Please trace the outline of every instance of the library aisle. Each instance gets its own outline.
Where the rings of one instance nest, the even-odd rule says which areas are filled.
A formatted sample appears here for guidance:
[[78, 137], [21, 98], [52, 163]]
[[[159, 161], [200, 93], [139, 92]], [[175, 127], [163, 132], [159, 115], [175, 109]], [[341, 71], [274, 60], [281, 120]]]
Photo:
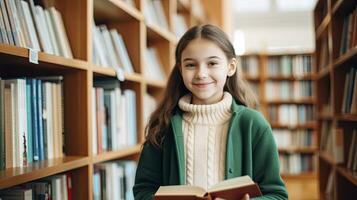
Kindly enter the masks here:
[[234, 45], [239, 63], [239, 71], [258, 97], [259, 105], [255, 107], [270, 123], [278, 149], [281, 175], [286, 184], [290, 200], [342, 200], [357, 197], [357, 0], [351, 0], [133, 0], [0, 0], [0, 199], [60, 199], [67, 200], [134, 199], [132, 191], [138, 159], [145, 139], [145, 127], [151, 114], [156, 108], [163, 95], [168, 77], [174, 65], [175, 48], [179, 39], [189, 27], [210, 23], [220, 27], [227, 33]]

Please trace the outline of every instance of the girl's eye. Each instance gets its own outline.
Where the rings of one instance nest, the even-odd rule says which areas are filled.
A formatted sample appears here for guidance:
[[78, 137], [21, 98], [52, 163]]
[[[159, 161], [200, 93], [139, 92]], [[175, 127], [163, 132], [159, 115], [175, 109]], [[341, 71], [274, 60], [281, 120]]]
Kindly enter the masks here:
[[217, 62], [209, 62], [208, 65], [210, 66], [214, 66], [218, 64]]
[[190, 68], [194, 67], [195, 65], [191, 63], [187, 64], [186, 63], [185, 67]]

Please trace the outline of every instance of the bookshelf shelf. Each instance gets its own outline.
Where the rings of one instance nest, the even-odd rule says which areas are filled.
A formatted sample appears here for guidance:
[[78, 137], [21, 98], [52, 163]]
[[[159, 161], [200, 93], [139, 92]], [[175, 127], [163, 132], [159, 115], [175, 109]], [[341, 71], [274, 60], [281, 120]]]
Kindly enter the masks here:
[[[315, 92], [321, 97], [317, 103], [319, 120], [319, 126], [317, 130], [319, 138], [320, 149], [319, 156], [319, 180], [320, 184], [319, 188], [320, 196], [326, 198], [334, 194], [333, 199], [348, 199], [347, 195], [353, 195], [357, 194], [356, 169], [353, 168], [357, 161], [355, 157], [349, 156], [355, 154], [355, 152], [350, 152], [357, 143], [352, 141], [352, 137], [357, 129], [357, 113], [350, 108], [356, 105], [355, 99], [356, 84], [354, 84], [356, 73], [354, 69], [357, 63], [357, 48], [354, 40], [357, 28], [355, 23], [357, 10], [356, 11], [357, 2], [354, 0], [340, 0], [324, 1], [320, 0], [316, 6], [314, 11], [315, 19], [315, 26], [320, 27], [324, 26], [329, 27], [323, 31], [324, 40], [317, 38], [316, 43], [317, 48], [316, 55], [323, 64], [332, 63], [325, 67], [329, 70], [319, 73], [319, 78], [317, 82], [317, 87], [319, 91]], [[318, 20], [325, 15], [321, 13], [322, 8], [326, 8], [326, 15], [332, 18], [327, 22]], [[321, 30], [316, 29], [315, 36], [322, 35]], [[348, 168], [354, 169], [354, 172], [346, 168], [348, 162]], [[330, 114], [324, 114], [328, 109]], [[330, 48], [321, 48], [326, 46]]]
[[260, 78], [259, 77], [249, 76], [245, 76], [245, 79], [248, 81], [255, 82], [259, 82], [260, 80]]
[[335, 118], [339, 121], [344, 121], [357, 122], [357, 115], [355, 114], [346, 114], [338, 116]]
[[67, 157], [58, 158], [44, 161], [37, 163], [32, 164], [27, 167], [23, 167], [11, 168], [7, 169], [4, 171], [0, 171], [0, 189], [1, 189], [24, 183], [38, 179], [53, 175], [59, 173], [71, 170], [85, 166], [89, 164], [89, 157], [69, 156], [65, 156]]
[[357, 47], [354, 47], [354, 48], [350, 50], [346, 53], [340, 57], [336, 59], [336, 60], [333, 65], [333, 68], [336, 69], [347, 64], [351, 63], [355, 63], [356, 60], [357, 62]]
[[313, 123], [299, 125], [293, 126], [279, 124], [275, 123], [271, 123], [272, 128], [281, 129], [297, 130], [302, 129], [315, 129], [316, 127], [317, 126]]
[[298, 174], [281, 174], [282, 178], [285, 179], [289, 179], [293, 178], [294, 179], [316, 179], [316, 174], [314, 173], [302, 173]]
[[77, 69], [83, 70], [87, 69], [88, 63], [84, 61], [76, 59], [70, 59], [62, 57], [41, 52], [38, 52], [38, 58], [39, 64], [35, 64], [29, 63], [29, 50], [25, 48], [4, 44], [0, 44], [0, 64], [4, 65], [7, 64], [16, 65], [20, 65], [24, 67], [30, 67], [58, 69], [62, 69], [66, 70]]
[[268, 101], [265, 103], [272, 104], [314, 104], [317, 102], [313, 99], [303, 99], [299, 100], [274, 100]]
[[[42, 39], [38, 38], [38, 43], [43, 52], [38, 53], [39, 64], [33, 64], [29, 62], [29, 49], [0, 43], [0, 78], [3, 80], [15, 78], [50, 77], [54, 76], [61, 79], [63, 96], [51, 93], [58, 98], [63, 97], [63, 110], [56, 110], [63, 115], [63, 133], [58, 129], [58, 136], [62, 135], [64, 140], [63, 150], [67, 156], [60, 158], [35, 162], [27, 167], [10, 168], [0, 171], [0, 190], [30, 182], [36, 182], [54, 175], [67, 174], [71, 175], [72, 183], [72, 199], [85, 199], [92, 200], [94, 191], [94, 176], [98, 166], [118, 161], [130, 160], [137, 161], [144, 141], [144, 114], [151, 112], [146, 109], [146, 97], [151, 96], [155, 100], [161, 99], [166, 85], [166, 81], [147, 79], [144, 72], [148, 63], [145, 57], [146, 50], [152, 47], [157, 50], [164, 75], [169, 75], [174, 63], [174, 48], [179, 40], [172, 31], [177, 24], [173, 24], [174, 15], [178, 13], [184, 15], [184, 20], [188, 28], [199, 23], [213, 23], [225, 29], [224, 14], [215, 12], [209, 16], [199, 19], [193, 11], [193, 0], [184, 0], [162, 1], [165, 16], [169, 26], [167, 30], [157, 25], [147, 25], [148, 20], [144, 14], [145, 5], [143, 0], [134, 0], [135, 7], [122, 0], [54, 0], [52, 1], [34, 1], [36, 5], [47, 11], [51, 9], [60, 13], [62, 17], [64, 31], [67, 35], [69, 48], [44, 50], [44, 45], [53, 46], [61, 44], [66, 46], [66, 41], [53, 36]], [[111, 103], [114, 99], [123, 98], [125, 103], [130, 102], [130, 110], [136, 109], [135, 115], [121, 115], [119, 105], [111, 105], [119, 116], [136, 122], [128, 125], [132, 129], [126, 131], [136, 138], [134, 144], [121, 150], [111, 151], [97, 155], [95, 152], [104, 152], [101, 150], [120, 149], [115, 146], [101, 147], [101, 142], [94, 141], [99, 138], [96, 131], [105, 129], [97, 129], [92, 124], [103, 125], [103, 118], [114, 114], [107, 111], [101, 103], [108, 103], [109, 94]], [[102, 80], [113, 80], [116, 76], [116, 70], [109, 66], [120, 66], [119, 62], [125, 68], [124, 79], [114, 91], [100, 86]], [[74, 60], [61, 56], [67, 50], [72, 52]], [[41, 31], [38, 26], [34, 26], [34, 34], [39, 35]], [[215, 0], [216, 5], [221, 6], [225, 1]], [[107, 102], [96, 103], [102, 96]], [[114, 137], [129, 138], [129, 134]], [[45, 52], [53, 52], [57, 50], [56, 56]], [[117, 120], [117, 126], [125, 120]], [[125, 108], [129, 108], [128, 104], [121, 104]], [[54, 118], [61, 115], [53, 114]], [[45, 118], [43, 114], [38, 119]], [[39, 114], [45, 110], [38, 110]], [[31, 111], [35, 109], [25, 108]], [[206, 7], [202, 6], [205, 12]], [[126, 175], [132, 177], [136, 175]]]
[[332, 65], [330, 65], [325, 68], [319, 71], [318, 74], [317, 79], [321, 79], [325, 78], [329, 76], [330, 70], [332, 67]]
[[292, 81], [309, 80], [313, 80], [317, 77], [316, 76], [315, 74], [308, 74], [301, 76], [298, 77], [292, 76], [289, 77], [283, 76], [267, 77], [268, 80], [277, 81]]
[[354, 184], [354, 186], [357, 186], [357, 172], [353, 171], [351, 171], [342, 166], [338, 166], [337, 168], [337, 172], [350, 181], [350, 182]]
[[105, 152], [101, 154], [97, 155], [94, 156], [92, 161], [93, 163], [93, 164], [107, 161], [119, 159], [129, 156], [134, 155], [140, 153], [141, 148], [141, 144], [131, 147], [126, 147], [125, 149], [117, 151]]
[[165, 40], [174, 44], [175, 44], [178, 42], [175, 35], [174, 35], [170, 32], [169, 31], [164, 29], [157, 25], [153, 24], [147, 24], [147, 30], [148, 40], [153, 41], [160, 41]]
[[290, 147], [288, 148], [278, 148], [278, 151], [282, 153], [303, 153], [307, 154], [308, 153], [313, 154], [318, 151], [318, 148], [316, 147]]
[[161, 88], [165, 88], [166, 85], [166, 81], [155, 80], [151, 79], [145, 78], [145, 83], [150, 87]]
[[351, 11], [353, 8], [355, 4], [355, 1], [351, 0], [338, 0], [333, 6], [332, 10], [332, 14], [335, 15], [340, 15], [345, 12], [347, 11]]
[[128, 21], [135, 20], [140, 21], [144, 19], [144, 17], [141, 12], [127, 3], [123, 1], [119, 0], [94, 0], [94, 15], [95, 19], [101, 22], [105, 22], [116, 21], [118, 22], [123, 21]]
[[325, 17], [322, 22], [318, 27], [316, 31], [316, 39], [321, 38], [319, 37], [323, 36], [324, 31], [326, 31], [331, 20], [331, 16], [329, 15], [325, 16]]

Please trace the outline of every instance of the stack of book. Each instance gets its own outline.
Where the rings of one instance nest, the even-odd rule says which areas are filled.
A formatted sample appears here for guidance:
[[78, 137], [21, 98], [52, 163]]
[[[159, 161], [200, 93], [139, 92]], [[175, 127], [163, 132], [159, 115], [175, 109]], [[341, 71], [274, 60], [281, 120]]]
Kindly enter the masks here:
[[14, 187], [2, 190], [0, 190], [0, 199], [15, 199], [28, 200], [51, 199], [72, 200], [72, 186], [71, 173], [61, 175], [56, 175], [51, 177], [47, 177], [43, 179], [33, 182], [26, 183], [19, 186]]
[[93, 183], [93, 200], [108, 199], [119, 199], [132, 200], [134, 199], [132, 189], [134, 185], [135, 178], [135, 174], [137, 165], [135, 161], [129, 161], [124, 160], [120, 161], [112, 162], [98, 164], [94, 166]]
[[147, 64], [144, 67], [144, 76], [148, 78], [156, 80], [161, 80], [163, 81], [167, 79], [165, 72], [161, 69], [163, 69], [163, 66], [161, 62], [160, 61], [159, 54], [155, 48], [153, 47], [147, 47], [149, 48], [145, 49], [145, 59]]
[[63, 156], [63, 136], [64, 132], [63, 119], [63, 100], [62, 77], [49, 77], [40, 79], [18, 79], [0, 80], [0, 117], [1, 115], [0, 131], [2, 132], [0, 140], [0, 169], [25, 166], [30, 163], [34, 162]]
[[116, 29], [110, 29], [109, 31], [106, 25], [102, 25], [98, 26], [93, 26], [93, 63], [106, 67], [111, 67], [116, 69], [120, 69], [128, 73], [134, 73], [134, 69], [124, 42], [123, 38]]
[[154, 24], [159, 26], [167, 30], [169, 30], [169, 27], [166, 15], [165, 15], [163, 6], [161, 0], [144, 0], [144, 8], [143, 13], [145, 17], [146, 23], [151, 25]]
[[25, 47], [68, 58], [73, 58], [73, 56], [62, 18], [60, 13], [53, 7], [44, 9], [40, 6], [34, 4], [33, 0], [26, 1], [22, 0], [0, 0], [0, 42], [6, 44], [15, 45], [21, 47]]
[[93, 124], [92, 122], [93, 142], [93, 153], [96, 154], [106, 151], [120, 150], [126, 147], [136, 145], [137, 143], [137, 137], [136, 104], [136, 95], [134, 90], [127, 90], [121, 91], [120, 87], [113, 87], [112, 85], [108, 85], [104, 83], [95, 83], [95, 88], [92, 89], [93, 93], [92, 98], [92, 116]]

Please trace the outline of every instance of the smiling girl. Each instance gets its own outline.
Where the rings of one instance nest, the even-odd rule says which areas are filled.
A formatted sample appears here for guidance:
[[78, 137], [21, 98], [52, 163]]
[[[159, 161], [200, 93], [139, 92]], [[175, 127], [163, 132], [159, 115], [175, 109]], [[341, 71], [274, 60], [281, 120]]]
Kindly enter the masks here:
[[[133, 190], [135, 199], [151, 199], [160, 186], [184, 184], [199, 186], [206, 189], [223, 180], [245, 175], [249, 175], [259, 186], [263, 196], [253, 199], [288, 199], [285, 186], [279, 174], [279, 159], [271, 128], [269, 124], [260, 113], [250, 108], [257, 102], [252, 93], [237, 71], [237, 62], [234, 48], [225, 33], [217, 27], [210, 25], [192, 27], [182, 37], [177, 45], [175, 55], [176, 62], [169, 79], [164, 98], [152, 115], [146, 128], [147, 133], [139, 161]], [[243, 199], [250, 199], [247, 195]]]

